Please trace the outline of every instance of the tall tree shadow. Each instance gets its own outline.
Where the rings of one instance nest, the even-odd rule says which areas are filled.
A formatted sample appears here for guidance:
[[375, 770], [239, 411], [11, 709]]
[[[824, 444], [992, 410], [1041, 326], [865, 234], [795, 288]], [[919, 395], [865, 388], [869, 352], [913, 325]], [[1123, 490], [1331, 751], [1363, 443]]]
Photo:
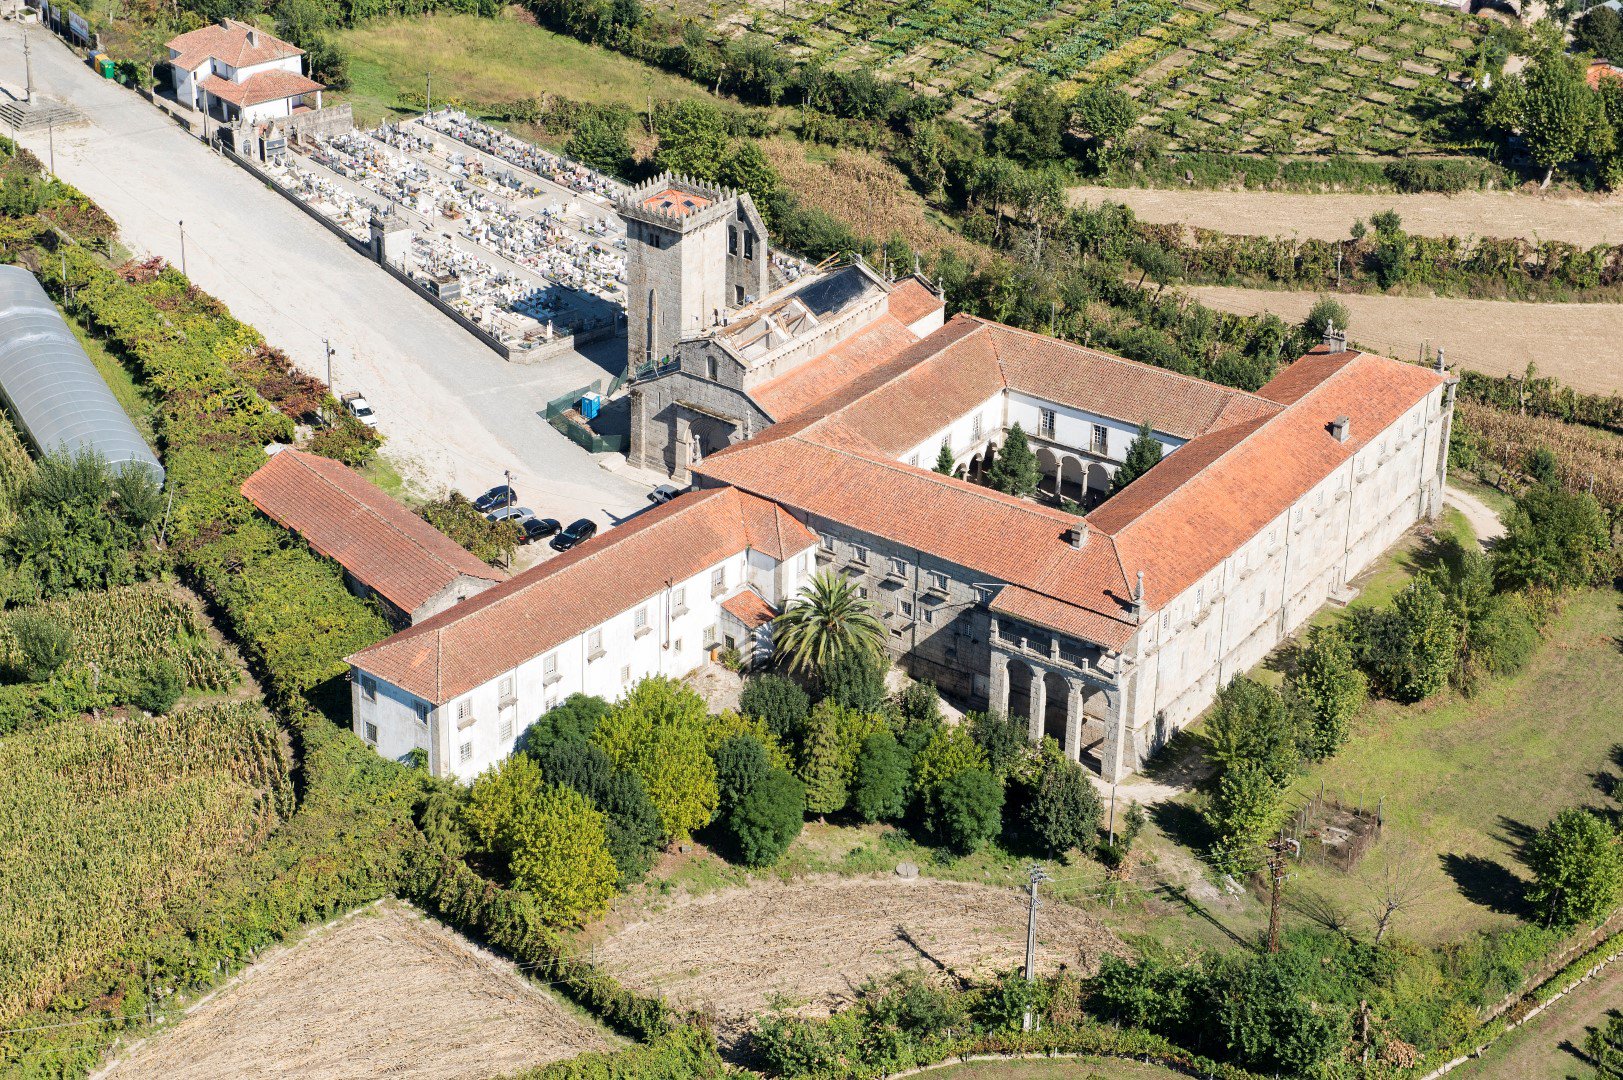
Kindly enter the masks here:
[[1518, 861], [1525, 863], [1525, 853], [1528, 847], [1539, 831], [1536, 827], [1500, 814], [1497, 819], [1497, 838], [1517, 853]]
[[1170, 839], [1183, 846], [1197, 851], [1211, 840], [1210, 830], [1198, 811], [1189, 805], [1173, 802], [1163, 802], [1149, 806], [1149, 818]]
[[1532, 914], [1524, 895], [1525, 886], [1524, 881], [1499, 862], [1479, 856], [1445, 853], [1440, 858], [1443, 870], [1454, 882], [1467, 899], [1494, 912], [1525, 918]]

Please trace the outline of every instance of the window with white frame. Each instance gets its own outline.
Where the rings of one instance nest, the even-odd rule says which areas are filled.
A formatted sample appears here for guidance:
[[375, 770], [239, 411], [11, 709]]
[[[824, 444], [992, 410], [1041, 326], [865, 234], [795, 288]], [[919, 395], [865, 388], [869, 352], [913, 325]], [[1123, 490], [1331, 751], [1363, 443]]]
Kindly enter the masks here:
[[798, 575], [803, 576], [809, 571], [809, 554], [803, 552], [798, 556], [796, 564], [796, 570]]
[[498, 688], [500, 701], [504, 703], [515, 701], [515, 677], [510, 674], [500, 678]]
[[620, 680], [623, 686], [627, 684], [631, 681], [631, 665], [623, 665], [621, 671]]
[[589, 632], [587, 641], [588, 649], [588, 660], [594, 660], [604, 655], [603, 640], [603, 634], [601, 629], [596, 629]]
[[498, 738], [505, 741], [513, 737], [514, 722], [513, 709], [507, 709], [502, 712], [498, 729]]
[[672, 615], [681, 615], [686, 613], [687, 609], [685, 594], [685, 587], [676, 587], [671, 592]]
[[649, 630], [648, 621], [648, 613], [646, 605], [636, 609], [633, 616], [634, 632], [634, 636], [640, 636]]
[[977, 413], [972, 419], [971, 440], [976, 441], [981, 438], [983, 428], [981, 415]]
[[674, 639], [672, 646], [673, 652], [678, 655], [682, 654], [683, 648], [683, 639], [679, 637]]
[[711, 592], [713, 597], [721, 594], [726, 588], [726, 566], [721, 566], [712, 571], [711, 578]]
[[544, 684], [551, 684], [562, 678], [559, 672], [558, 657], [555, 652], [544, 656], [542, 661], [543, 677]]
[[920, 455], [915, 453], [908, 458], [907, 464], [915, 468], [919, 467], [920, 461]]
[[459, 758], [462, 763], [466, 763], [472, 760], [473, 752], [473, 744], [470, 742], [465, 742], [460, 745], [459, 752]]
[[1039, 410], [1039, 425], [1038, 432], [1041, 437], [1052, 439], [1054, 435], [1056, 423], [1056, 412], [1051, 409], [1044, 408]]
[[465, 726], [472, 721], [472, 705], [471, 698], [465, 698], [457, 703], [457, 717], [459, 726]]
[[1105, 454], [1107, 449], [1108, 429], [1105, 425], [1093, 424], [1091, 432], [1091, 450], [1098, 454]]

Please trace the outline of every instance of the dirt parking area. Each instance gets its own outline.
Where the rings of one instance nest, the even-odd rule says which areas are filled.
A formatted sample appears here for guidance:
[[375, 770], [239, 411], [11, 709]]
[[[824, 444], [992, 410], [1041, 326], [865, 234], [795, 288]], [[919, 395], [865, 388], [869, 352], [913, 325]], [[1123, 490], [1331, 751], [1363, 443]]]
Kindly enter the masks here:
[[1485, 236], [1565, 241], [1587, 247], [1603, 243], [1623, 243], [1623, 198], [1615, 196], [1543, 196], [1497, 192], [1472, 192], [1457, 194], [1296, 194], [1267, 192], [1088, 187], [1070, 189], [1071, 204], [1113, 202], [1129, 206], [1140, 219], [1151, 223], [1184, 223], [1234, 234], [1292, 236], [1329, 240], [1347, 239], [1352, 222], [1389, 209], [1399, 212], [1406, 232], [1426, 236]]
[[[904, 969], [942, 970], [959, 976], [982, 975], [1023, 963], [1026, 925], [1026, 895], [1014, 889], [925, 878], [906, 880], [894, 876], [802, 879], [791, 882], [765, 882], [678, 901], [617, 928], [591, 952], [594, 959], [634, 989], [662, 993], [675, 1007], [708, 1011], [717, 1018], [723, 1036], [735, 1035], [780, 997], [804, 1015], [823, 1015], [847, 1000], [867, 979]], [[1115, 935], [1080, 909], [1049, 900], [1039, 911], [1038, 964], [1047, 971], [1064, 965], [1092, 973], [1103, 954], [1127, 952]]]
[[[1581, 391], [1604, 394], [1623, 392], [1623, 364], [1615, 345], [1623, 336], [1623, 304], [1526, 303], [1425, 297], [1337, 294], [1351, 315], [1350, 337], [1362, 347], [1406, 360], [1416, 360], [1423, 344], [1444, 347], [1448, 364], [1494, 375], [1522, 374], [1531, 360], [1541, 374], [1554, 376]], [[1190, 286], [1183, 291], [1212, 308], [1245, 314], [1271, 311], [1290, 323], [1301, 322], [1321, 294], [1214, 286]]]
[[404, 905], [385, 904], [319, 929], [293, 945], [277, 949], [189, 1011], [171, 1030], [135, 1046], [98, 1074], [98, 1080], [213, 1080], [220, 1077], [296, 1076], [306, 1080], [340, 1080], [408, 1076], [416, 1080], [460, 1080], [498, 1075], [613, 1046], [614, 1040], [522, 976], [513, 967]]

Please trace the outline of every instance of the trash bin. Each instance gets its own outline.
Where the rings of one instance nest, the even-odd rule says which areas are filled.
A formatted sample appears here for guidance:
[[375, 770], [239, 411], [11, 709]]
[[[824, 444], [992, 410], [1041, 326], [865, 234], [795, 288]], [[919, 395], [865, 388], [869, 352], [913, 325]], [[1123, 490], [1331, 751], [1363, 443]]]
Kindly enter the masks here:
[[115, 75], [115, 63], [105, 54], [97, 54], [94, 58], [94, 68], [104, 79], [112, 79]]
[[601, 396], [596, 392], [587, 392], [580, 401], [580, 412], [585, 420], [594, 420], [599, 414], [602, 402]]

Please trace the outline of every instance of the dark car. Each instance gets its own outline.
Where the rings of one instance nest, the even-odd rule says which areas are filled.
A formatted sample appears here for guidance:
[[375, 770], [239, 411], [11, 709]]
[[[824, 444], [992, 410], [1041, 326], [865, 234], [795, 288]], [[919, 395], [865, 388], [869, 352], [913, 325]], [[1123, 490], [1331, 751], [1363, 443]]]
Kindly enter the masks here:
[[550, 546], [557, 551], [565, 551], [594, 536], [597, 531], [597, 525], [593, 520], [583, 518], [572, 523], [553, 537]]
[[524, 519], [519, 524], [521, 531], [519, 542], [525, 544], [554, 535], [560, 531], [561, 525], [556, 519], [546, 518], [537, 518], [532, 516]]
[[505, 485], [492, 488], [474, 500], [474, 508], [482, 513], [489, 513], [497, 509], [517, 504], [518, 498], [516, 490], [510, 486]]

